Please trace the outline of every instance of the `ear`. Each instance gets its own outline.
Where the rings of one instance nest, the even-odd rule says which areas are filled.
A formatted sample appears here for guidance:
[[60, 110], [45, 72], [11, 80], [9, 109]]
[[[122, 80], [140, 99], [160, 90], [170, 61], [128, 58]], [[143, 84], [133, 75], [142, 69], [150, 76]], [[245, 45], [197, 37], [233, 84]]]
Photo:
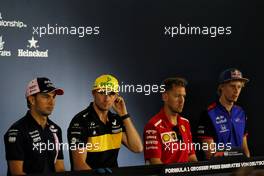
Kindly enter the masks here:
[[226, 84], [222, 84], [220, 85], [219, 86], [219, 90], [222, 91], [222, 90], [225, 85]]
[[162, 95], [162, 99], [164, 102], [168, 101], [168, 96], [167, 92], [163, 92]]
[[92, 90], [92, 94], [94, 98], [95, 95], [95, 90]]
[[35, 97], [33, 96], [29, 96], [28, 99], [31, 105], [34, 105], [35, 103]]

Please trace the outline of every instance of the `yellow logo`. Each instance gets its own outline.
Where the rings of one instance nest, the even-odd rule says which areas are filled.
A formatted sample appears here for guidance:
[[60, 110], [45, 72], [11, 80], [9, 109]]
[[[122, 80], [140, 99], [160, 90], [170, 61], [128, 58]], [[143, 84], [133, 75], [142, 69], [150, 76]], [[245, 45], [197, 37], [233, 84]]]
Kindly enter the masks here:
[[162, 136], [162, 140], [165, 142], [171, 141], [170, 140], [170, 135], [169, 134], [165, 134]]
[[173, 140], [173, 141], [177, 141], [177, 135], [174, 131], [173, 133], [172, 131], [171, 136]]
[[106, 89], [110, 91], [108, 92], [118, 92], [119, 90], [119, 86], [118, 81], [114, 76], [110, 75], [102, 75], [97, 78], [96, 79], [93, 86], [93, 90], [97, 90], [99, 89], [103, 90]]
[[186, 130], [185, 126], [183, 125], [181, 125], [182, 131], [185, 132]]

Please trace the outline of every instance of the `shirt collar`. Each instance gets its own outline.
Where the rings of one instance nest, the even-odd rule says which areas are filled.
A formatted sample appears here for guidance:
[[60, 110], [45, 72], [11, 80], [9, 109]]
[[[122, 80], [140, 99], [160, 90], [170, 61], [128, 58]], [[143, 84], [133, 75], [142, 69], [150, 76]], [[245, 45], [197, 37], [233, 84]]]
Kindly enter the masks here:
[[233, 105], [230, 111], [230, 112], [221, 104], [219, 100], [217, 100], [216, 103], [218, 106], [229, 114], [231, 114], [233, 110], [234, 106], [234, 103]]
[[[162, 107], [159, 113], [161, 118], [168, 124], [173, 127], [176, 125], [174, 125], [169, 121], [169, 120], [164, 110], [164, 107]], [[177, 120], [177, 125], [175, 126], [177, 126], [181, 124], [182, 120], [181, 122], [181, 117], [178, 113]]]
[[[31, 125], [35, 127], [41, 128], [42, 130], [42, 126], [37, 123], [37, 122], [32, 115], [29, 110], [28, 110], [26, 114], [26, 117], [28, 121], [30, 124]], [[49, 119], [47, 119], [47, 123], [45, 128], [49, 127]]]
[[[89, 110], [91, 114], [92, 112], [93, 117], [98, 118], [96, 119], [100, 120], [98, 115], [95, 110], [93, 106], [93, 102], [91, 102], [87, 109], [88, 109], [88, 112]], [[112, 119], [113, 114], [109, 109], [108, 114], [108, 118], [110, 122], [110, 119]]]

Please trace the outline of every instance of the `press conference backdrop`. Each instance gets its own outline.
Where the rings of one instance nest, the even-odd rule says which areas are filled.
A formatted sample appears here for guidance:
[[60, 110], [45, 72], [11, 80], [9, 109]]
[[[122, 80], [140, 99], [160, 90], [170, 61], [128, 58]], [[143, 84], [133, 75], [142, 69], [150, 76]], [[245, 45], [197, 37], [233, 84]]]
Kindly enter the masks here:
[[[77, 1], [47, 0], [43, 1], [23, 0], [0, 0], [0, 94], [1, 100], [0, 117], [0, 157], [1, 161], [0, 170], [0, 175], [4, 175], [6, 171], [5, 153], [3, 136], [11, 124], [23, 116], [26, 111], [25, 88], [27, 83], [35, 77], [44, 76], [49, 78], [58, 86], [65, 90], [65, 95], [57, 97], [56, 107], [51, 117], [63, 129], [63, 141], [67, 143], [66, 132], [70, 121], [75, 114], [87, 107], [92, 98], [90, 89], [95, 78], [101, 74], [108, 73], [115, 75], [122, 85], [142, 85], [143, 92], [121, 92], [120, 94], [125, 98], [128, 110], [138, 131], [142, 134], [144, 126], [151, 117], [160, 110], [162, 104], [160, 94], [149, 90], [151, 85], [160, 85], [163, 79], [174, 76], [184, 76], [188, 81], [187, 96], [183, 115], [189, 119], [193, 130], [197, 124], [200, 112], [212, 101], [216, 98], [217, 79], [220, 72], [228, 67], [237, 67], [251, 80], [241, 94], [238, 104], [242, 105], [248, 114], [249, 134], [249, 146], [253, 156], [263, 155], [262, 128], [264, 120], [262, 116], [263, 84], [263, 67], [261, 63], [263, 46], [261, 38], [263, 26], [262, 14], [263, 3], [259, 0], [219, 1], [193, 1], [189, 0], [183, 1], [176, 0], [170, 1], [135, 1], [129, 0], [125, 1], [117, 0], [104, 1], [100, 0], [94, 1]], [[132, 166], [144, 164], [143, 154], [134, 154], [122, 147], [118, 160], [120, 166]], [[64, 151], [66, 170], [70, 169], [68, 151]], [[195, 27], [193, 32], [190, 27]]]

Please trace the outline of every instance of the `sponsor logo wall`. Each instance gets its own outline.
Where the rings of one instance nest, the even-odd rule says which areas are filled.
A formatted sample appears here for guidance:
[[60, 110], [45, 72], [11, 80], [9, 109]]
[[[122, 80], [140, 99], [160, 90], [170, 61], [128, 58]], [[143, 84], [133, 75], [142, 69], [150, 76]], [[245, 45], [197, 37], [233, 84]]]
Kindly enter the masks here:
[[[0, 29], [3, 28], [6, 30], [11, 30], [6, 32], [9, 34], [4, 36], [4, 35], [0, 33], [0, 56], [4, 57], [8, 57], [13, 56], [21, 58], [47, 58], [49, 50], [44, 48], [45, 47], [40, 47], [40, 40], [35, 37], [32, 34], [32, 30], [28, 31], [29, 30], [28, 25], [24, 22], [20, 20], [16, 19], [11, 19], [13, 20], [8, 19], [4, 19], [4, 14], [3, 15], [0, 11]], [[25, 30], [29, 32], [28, 33], [29, 39], [26, 41], [21, 41], [25, 43], [25, 45], [20, 48], [16, 49], [16, 48], [5, 49], [5, 44], [8, 43], [8, 37], [14, 33], [17, 32], [13, 30], [13, 28], [19, 30]], [[20, 42], [18, 41], [18, 43], [22, 43]]]

